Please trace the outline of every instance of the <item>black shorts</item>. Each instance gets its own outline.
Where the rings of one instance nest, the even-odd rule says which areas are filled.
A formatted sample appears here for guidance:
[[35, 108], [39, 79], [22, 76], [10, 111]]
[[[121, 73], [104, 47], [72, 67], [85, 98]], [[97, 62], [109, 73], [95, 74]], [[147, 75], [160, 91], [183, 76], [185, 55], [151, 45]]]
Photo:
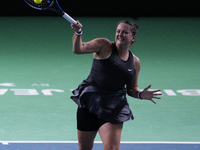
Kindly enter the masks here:
[[98, 131], [101, 126], [106, 123], [110, 121], [108, 121], [102, 120], [97, 117], [99, 116], [93, 113], [90, 113], [88, 109], [86, 108], [78, 108], [77, 113], [77, 129], [81, 131]]

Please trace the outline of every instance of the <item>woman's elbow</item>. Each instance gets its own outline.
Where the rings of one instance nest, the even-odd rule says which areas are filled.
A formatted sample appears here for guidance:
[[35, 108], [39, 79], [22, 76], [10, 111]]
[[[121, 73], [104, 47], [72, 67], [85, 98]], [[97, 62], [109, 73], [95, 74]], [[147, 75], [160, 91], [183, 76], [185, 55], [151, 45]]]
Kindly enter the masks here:
[[75, 54], [82, 54], [80, 50], [73, 49], [72, 52]]

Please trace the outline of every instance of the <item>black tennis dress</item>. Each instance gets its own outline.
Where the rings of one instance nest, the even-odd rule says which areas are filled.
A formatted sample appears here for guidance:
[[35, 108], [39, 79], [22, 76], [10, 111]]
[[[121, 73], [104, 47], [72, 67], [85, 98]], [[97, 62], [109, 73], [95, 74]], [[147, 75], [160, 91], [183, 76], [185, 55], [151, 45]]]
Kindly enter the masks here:
[[127, 61], [123, 61], [119, 56], [115, 45], [114, 43], [111, 55], [106, 59], [98, 60], [94, 58], [91, 71], [87, 79], [82, 82], [78, 87], [78, 88], [72, 91], [73, 95], [71, 98], [80, 108], [88, 108], [90, 112], [97, 114], [99, 118], [109, 122], [118, 123], [135, 119], [129, 107], [126, 96], [127, 91], [126, 90], [125, 85], [130, 82], [133, 78], [135, 74], [134, 59], [132, 54], [129, 50], [129, 57]]

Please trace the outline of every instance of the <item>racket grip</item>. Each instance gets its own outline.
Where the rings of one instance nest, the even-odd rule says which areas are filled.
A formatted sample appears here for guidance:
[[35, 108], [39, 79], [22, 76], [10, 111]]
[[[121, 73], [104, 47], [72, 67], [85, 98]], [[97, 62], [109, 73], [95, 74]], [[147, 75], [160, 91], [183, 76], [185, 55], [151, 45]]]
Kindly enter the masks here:
[[68, 21], [71, 23], [76, 23], [76, 21], [66, 13], [64, 12], [65, 13], [61, 16], [63, 17]]

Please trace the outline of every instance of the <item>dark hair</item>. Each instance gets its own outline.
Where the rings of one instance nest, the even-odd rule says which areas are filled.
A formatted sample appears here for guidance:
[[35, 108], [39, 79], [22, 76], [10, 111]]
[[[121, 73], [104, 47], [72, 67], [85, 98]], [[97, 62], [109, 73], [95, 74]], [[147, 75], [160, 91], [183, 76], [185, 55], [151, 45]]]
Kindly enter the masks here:
[[129, 20], [125, 21], [123, 21], [119, 22], [117, 26], [121, 23], [123, 23], [127, 24], [131, 26], [131, 29], [130, 29], [132, 33], [132, 36], [138, 35], [137, 34], [139, 26], [135, 23]]

